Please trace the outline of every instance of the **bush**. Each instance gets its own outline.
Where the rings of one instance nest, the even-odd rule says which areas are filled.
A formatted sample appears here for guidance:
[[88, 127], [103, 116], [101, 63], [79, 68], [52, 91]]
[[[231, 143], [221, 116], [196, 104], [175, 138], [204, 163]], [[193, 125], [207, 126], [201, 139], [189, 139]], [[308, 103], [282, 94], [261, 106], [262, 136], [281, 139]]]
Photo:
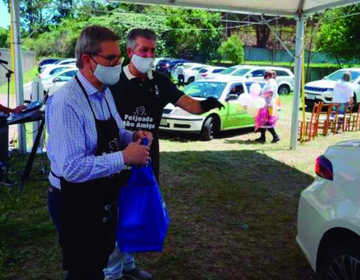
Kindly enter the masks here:
[[223, 60], [229, 60], [236, 64], [242, 64], [244, 61], [244, 56], [243, 43], [240, 39], [238, 35], [232, 35], [225, 41], [224, 41], [218, 49], [218, 53], [221, 55]]

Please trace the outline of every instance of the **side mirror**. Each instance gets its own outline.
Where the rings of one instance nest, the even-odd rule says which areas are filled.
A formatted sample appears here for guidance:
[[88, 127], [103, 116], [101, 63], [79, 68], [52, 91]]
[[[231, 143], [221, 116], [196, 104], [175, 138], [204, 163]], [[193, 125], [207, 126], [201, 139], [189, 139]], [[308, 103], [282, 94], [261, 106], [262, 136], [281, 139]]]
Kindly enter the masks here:
[[226, 99], [226, 101], [235, 100], [236, 100], [240, 97], [236, 94], [229, 94]]

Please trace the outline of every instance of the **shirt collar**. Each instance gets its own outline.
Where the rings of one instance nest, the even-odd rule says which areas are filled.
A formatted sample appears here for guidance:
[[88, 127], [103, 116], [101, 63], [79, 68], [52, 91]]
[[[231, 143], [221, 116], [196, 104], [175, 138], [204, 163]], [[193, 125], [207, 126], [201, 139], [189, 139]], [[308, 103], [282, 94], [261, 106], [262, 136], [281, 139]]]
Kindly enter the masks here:
[[81, 82], [86, 90], [86, 92], [89, 96], [90, 95], [101, 93], [105, 93], [108, 88], [107, 84], [106, 86], [105, 84], [104, 89], [102, 92], [97, 89], [82, 75], [80, 71], [78, 71], [77, 74], [78, 77], [80, 82]]
[[[123, 66], [123, 71], [128, 80], [134, 79], [138, 78], [132, 74], [129, 69], [129, 64], [124, 67]], [[149, 70], [147, 74], [149, 80], [152, 80], [153, 79], [153, 75], [152, 70]]]

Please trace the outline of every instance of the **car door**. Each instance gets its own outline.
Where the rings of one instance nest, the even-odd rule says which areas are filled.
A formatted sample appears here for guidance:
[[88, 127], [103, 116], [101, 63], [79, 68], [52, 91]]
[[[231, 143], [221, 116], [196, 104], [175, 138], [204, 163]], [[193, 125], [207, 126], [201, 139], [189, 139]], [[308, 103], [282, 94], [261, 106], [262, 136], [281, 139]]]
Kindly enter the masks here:
[[243, 122], [244, 115], [247, 115], [246, 111], [242, 105], [238, 102], [238, 97], [245, 92], [244, 87], [242, 82], [240, 82], [231, 84], [227, 91], [227, 94], [225, 99], [226, 103], [226, 110], [220, 110], [223, 125], [223, 129], [227, 129], [236, 128], [241, 126]]

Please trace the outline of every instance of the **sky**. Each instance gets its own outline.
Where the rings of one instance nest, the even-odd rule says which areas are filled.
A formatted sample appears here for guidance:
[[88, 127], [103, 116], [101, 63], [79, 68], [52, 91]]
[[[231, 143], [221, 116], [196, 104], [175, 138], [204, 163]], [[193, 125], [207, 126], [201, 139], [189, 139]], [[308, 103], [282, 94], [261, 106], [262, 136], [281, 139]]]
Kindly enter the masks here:
[[4, 2], [0, 0], [0, 27], [8, 28], [8, 27], [10, 24], [10, 16], [8, 12], [7, 13], [7, 8], [4, 3]]

